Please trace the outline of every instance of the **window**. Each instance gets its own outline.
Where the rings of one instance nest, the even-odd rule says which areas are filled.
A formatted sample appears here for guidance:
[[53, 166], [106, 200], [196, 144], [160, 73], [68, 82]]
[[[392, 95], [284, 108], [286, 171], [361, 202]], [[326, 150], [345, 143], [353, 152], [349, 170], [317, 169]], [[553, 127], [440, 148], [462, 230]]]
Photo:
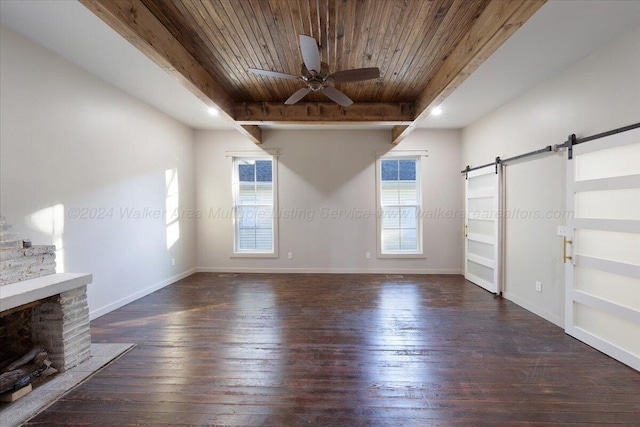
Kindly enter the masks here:
[[248, 158], [234, 157], [233, 162], [234, 183], [233, 187], [234, 197], [234, 254], [269, 255], [277, 255], [276, 246], [275, 193], [276, 164], [273, 157], [257, 158]]
[[420, 157], [396, 157], [386, 158], [379, 158], [378, 167], [379, 235], [379, 255], [420, 255], [422, 251], [422, 243], [420, 221], [421, 204], [420, 189]]

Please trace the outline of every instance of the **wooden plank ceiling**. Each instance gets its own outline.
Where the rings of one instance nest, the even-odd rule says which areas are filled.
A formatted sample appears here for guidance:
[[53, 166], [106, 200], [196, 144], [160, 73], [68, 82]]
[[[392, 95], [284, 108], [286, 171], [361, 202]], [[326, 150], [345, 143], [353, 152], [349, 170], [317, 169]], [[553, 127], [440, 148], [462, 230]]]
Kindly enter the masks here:
[[[307, 122], [340, 123], [373, 121], [395, 124], [391, 141], [398, 142], [415, 127], [416, 121], [428, 115], [430, 108], [441, 102], [543, 4], [544, 0], [117, 0], [80, 0], [83, 4], [184, 84], [206, 103], [216, 104], [246, 135], [260, 143], [260, 132], [256, 124], [282, 122], [292, 123]], [[379, 67], [380, 79], [333, 85], [356, 102], [351, 107], [339, 107], [320, 93], [312, 93], [294, 106], [284, 106], [284, 101], [297, 90], [305, 86], [304, 82], [260, 76], [247, 72], [248, 67], [299, 75], [302, 62], [298, 41], [300, 33], [314, 37], [320, 45], [322, 61], [327, 63], [331, 72], [356, 68]]]

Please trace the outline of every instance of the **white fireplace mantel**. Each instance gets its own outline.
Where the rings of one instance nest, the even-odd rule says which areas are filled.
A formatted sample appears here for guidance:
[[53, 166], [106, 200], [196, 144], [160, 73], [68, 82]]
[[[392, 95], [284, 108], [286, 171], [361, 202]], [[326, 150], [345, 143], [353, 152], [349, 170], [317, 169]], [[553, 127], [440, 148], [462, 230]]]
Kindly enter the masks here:
[[80, 273], [57, 273], [6, 285], [0, 286], [0, 312], [4, 311], [42, 299], [46, 298], [90, 284], [92, 281], [92, 274]]

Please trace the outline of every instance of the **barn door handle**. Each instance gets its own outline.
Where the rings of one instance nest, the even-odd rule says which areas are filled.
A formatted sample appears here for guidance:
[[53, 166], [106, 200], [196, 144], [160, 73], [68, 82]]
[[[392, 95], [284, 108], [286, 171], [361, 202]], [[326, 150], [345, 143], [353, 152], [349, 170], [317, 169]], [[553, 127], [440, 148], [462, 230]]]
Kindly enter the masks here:
[[567, 253], [567, 245], [573, 243], [572, 240], [567, 239], [567, 238], [565, 235], [563, 238], [563, 263], [566, 263], [568, 259], [569, 260], [572, 260], [572, 256], [568, 256]]

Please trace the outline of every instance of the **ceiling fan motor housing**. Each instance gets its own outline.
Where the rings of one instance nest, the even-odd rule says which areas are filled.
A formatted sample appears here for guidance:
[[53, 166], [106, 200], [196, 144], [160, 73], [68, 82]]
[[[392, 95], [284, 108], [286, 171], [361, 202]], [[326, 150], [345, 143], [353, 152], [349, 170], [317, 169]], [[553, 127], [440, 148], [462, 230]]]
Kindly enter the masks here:
[[308, 70], [304, 63], [301, 66], [301, 76], [303, 80], [307, 83], [309, 88], [313, 91], [318, 91], [322, 89], [329, 76], [329, 69], [328, 64], [322, 62], [320, 72]]

